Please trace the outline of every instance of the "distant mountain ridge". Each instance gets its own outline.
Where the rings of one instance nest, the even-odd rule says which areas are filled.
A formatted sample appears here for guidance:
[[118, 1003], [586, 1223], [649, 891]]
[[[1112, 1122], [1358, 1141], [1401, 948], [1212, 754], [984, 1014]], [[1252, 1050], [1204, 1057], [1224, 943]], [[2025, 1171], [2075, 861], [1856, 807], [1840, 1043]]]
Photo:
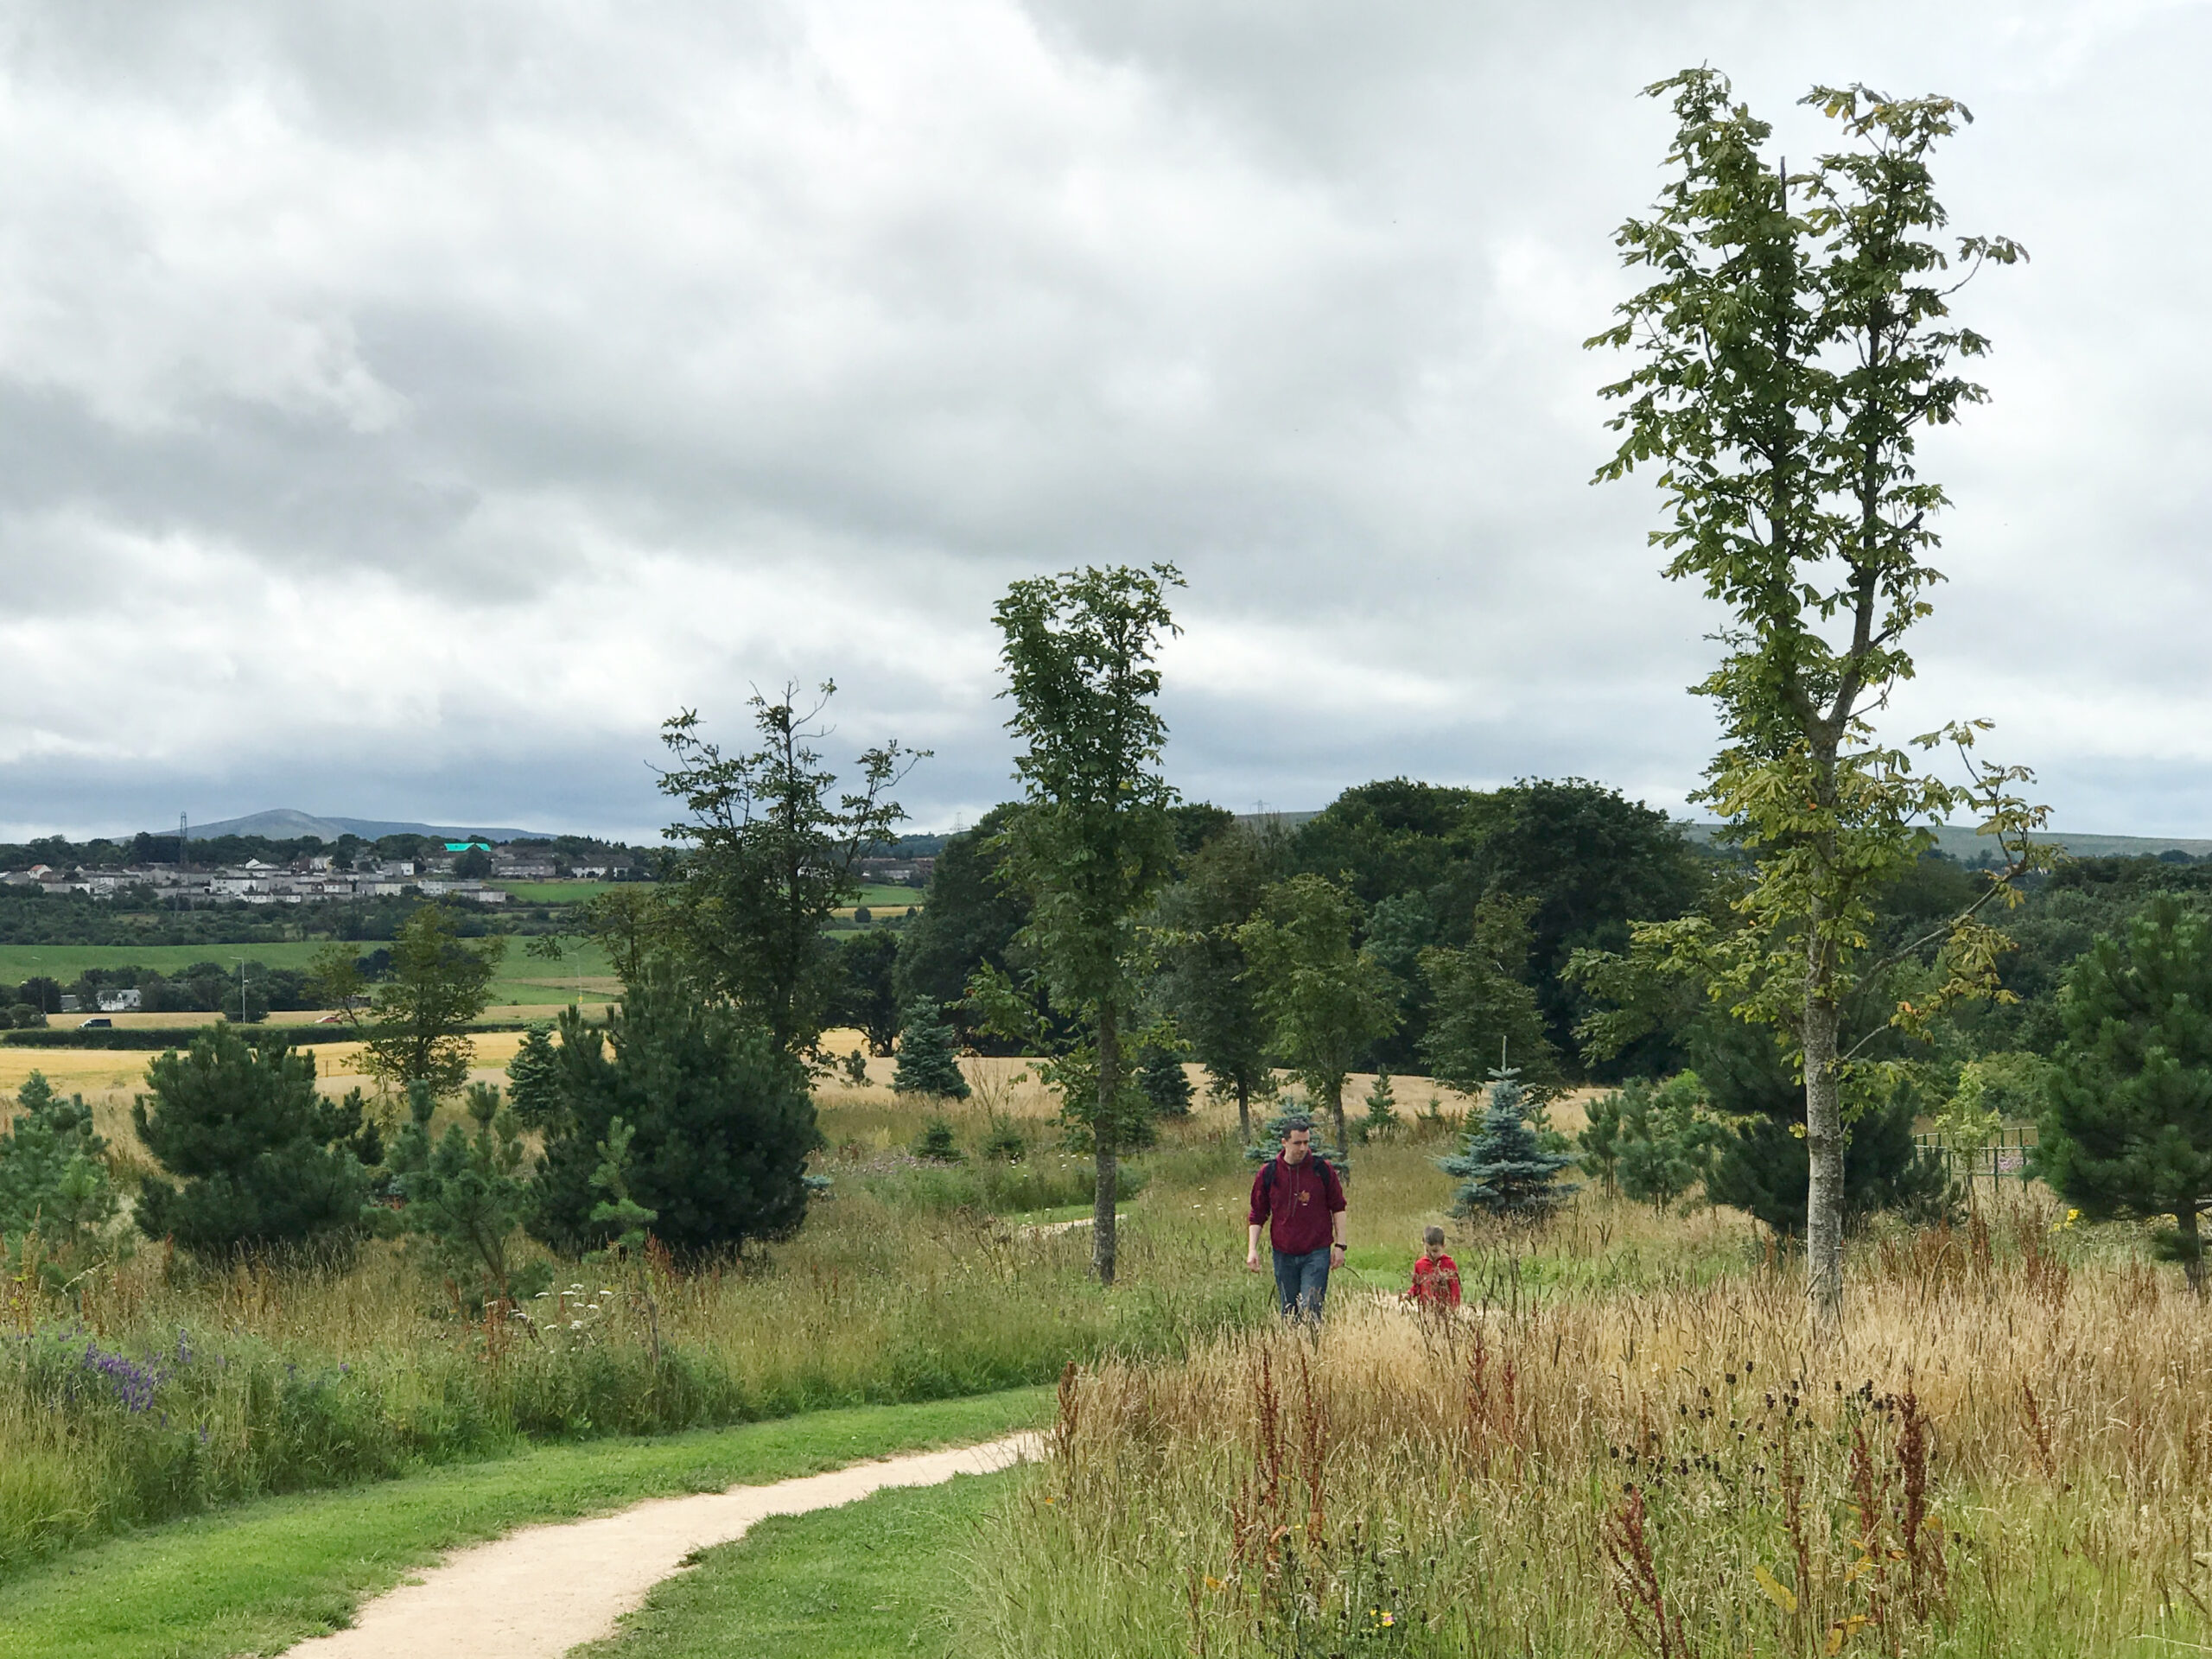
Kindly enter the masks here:
[[410, 834], [455, 838], [474, 835], [494, 842], [552, 839], [548, 832], [491, 826], [481, 823], [437, 825], [412, 822], [381, 821], [314, 815], [295, 809], [273, 809], [232, 819], [203, 824], [188, 822], [186, 832], [193, 841], [230, 836], [256, 836], [279, 842], [313, 836], [330, 842], [348, 833], [371, 841], [386, 835]]

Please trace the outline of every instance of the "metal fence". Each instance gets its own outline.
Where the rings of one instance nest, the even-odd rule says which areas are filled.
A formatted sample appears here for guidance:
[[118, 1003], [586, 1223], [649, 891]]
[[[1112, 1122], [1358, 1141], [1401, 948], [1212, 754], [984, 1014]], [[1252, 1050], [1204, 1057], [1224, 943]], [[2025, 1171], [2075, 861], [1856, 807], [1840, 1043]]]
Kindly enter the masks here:
[[1916, 1144], [1923, 1150], [1940, 1153], [1949, 1160], [1952, 1175], [1965, 1181], [1986, 1181], [1993, 1185], [2010, 1181], [2024, 1185], [2031, 1180], [2030, 1152], [2037, 1143], [2037, 1129], [2032, 1123], [2005, 1124], [1989, 1144], [1964, 1147], [1951, 1144], [1945, 1137], [1932, 1134], [1916, 1135]]

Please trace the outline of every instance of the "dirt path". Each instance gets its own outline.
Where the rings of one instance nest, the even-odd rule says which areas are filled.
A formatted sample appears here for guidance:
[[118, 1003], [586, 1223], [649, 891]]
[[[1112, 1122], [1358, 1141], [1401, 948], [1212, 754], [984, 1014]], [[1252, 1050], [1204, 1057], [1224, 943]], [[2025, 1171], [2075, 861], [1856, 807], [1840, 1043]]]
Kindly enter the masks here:
[[887, 1487], [936, 1484], [958, 1473], [988, 1472], [1041, 1454], [1037, 1436], [1020, 1435], [983, 1445], [857, 1465], [830, 1473], [696, 1496], [651, 1501], [616, 1514], [568, 1523], [531, 1528], [454, 1553], [423, 1576], [364, 1605], [353, 1627], [287, 1649], [299, 1659], [556, 1659], [576, 1644], [610, 1634], [619, 1617], [639, 1605], [653, 1585], [681, 1570], [691, 1551], [739, 1538], [759, 1519], [842, 1505]]

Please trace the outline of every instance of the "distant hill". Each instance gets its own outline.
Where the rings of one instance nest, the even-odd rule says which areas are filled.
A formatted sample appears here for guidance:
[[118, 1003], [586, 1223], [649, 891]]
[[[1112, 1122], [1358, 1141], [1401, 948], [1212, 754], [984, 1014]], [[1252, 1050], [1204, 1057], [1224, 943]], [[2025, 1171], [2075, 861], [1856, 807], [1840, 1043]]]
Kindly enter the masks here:
[[[2156, 856], [2169, 851], [2177, 851], [2198, 859], [2212, 855], [2212, 839], [2148, 837], [2056, 830], [2039, 832], [2036, 839], [2061, 846], [2076, 857], [2115, 857]], [[1994, 852], [1993, 843], [1968, 827], [1936, 825], [1937, 849], [1965, 862], [1985, 851]], [[1711, 822], [1684, 824], [1685, 830], [1694, 839], [1709, 841], [1720, 826]]]
[[348, 833], [370, 840], [388, 835], [410, 834], [454, 838], [474, 835], [495, 842], [551, 839], [550, 833], [477, 823], [447, 825], [316, 816], [295, 809], [275, 809], [234, 819], [207, 823], [188, 823], [188, 834], [193, 841], [229, 836], [257, 836], [271, 840], [289, 840], [312, 836], [330, 842]]

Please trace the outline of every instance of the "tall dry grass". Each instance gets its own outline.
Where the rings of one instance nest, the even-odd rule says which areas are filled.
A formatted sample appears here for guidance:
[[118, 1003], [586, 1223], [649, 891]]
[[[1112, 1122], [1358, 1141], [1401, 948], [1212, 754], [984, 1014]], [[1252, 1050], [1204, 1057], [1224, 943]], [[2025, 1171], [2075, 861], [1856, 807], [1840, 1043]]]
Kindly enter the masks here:
[[2212, 1322], [2165, 1273], [2086, 1246], [2044, 1206], [2018, 1199], [1961, 1229], [1877, 1237], [1855, 1251], [1847, 1330], [1832, 1348], [1808, 1343], [1797, 1274], [1789, 1264], [1630, 1289], [1566, 1283], [1439, 1319], [1373, 1302], [1337, 1312], [1317, 1337], [1272, 1329], [1230, 1334], [1173, 1363], [1118, 1361], [1068, 1376], [1051, 1459], [978, 1548], [969, 1632], [975, 1651], [1011, 1656], [1445, 1654], [1717, 1656], [1859, 1652], [2018, 1655], [2191, 1652], [2212, 1632]]

